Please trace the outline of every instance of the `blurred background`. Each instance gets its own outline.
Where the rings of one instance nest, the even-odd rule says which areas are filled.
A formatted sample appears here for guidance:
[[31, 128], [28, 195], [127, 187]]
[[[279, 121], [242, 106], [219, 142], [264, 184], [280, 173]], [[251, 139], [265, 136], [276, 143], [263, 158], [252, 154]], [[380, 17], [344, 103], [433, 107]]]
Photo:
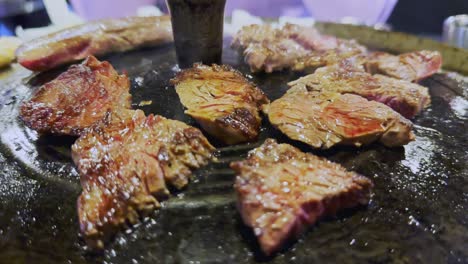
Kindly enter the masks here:
[[[230, 16], [235, 9], [243, 9], [256, 16], [269, 17], [287, 16], [294, 17], [312, 17], [317, 20], [340, 21], [344, 18], [360, 23], [368, 24], [385, 23], [391, 26], [394, 30], [437, 37], [441, 35], [443, 20], [452, 15], [468, 13], [468, 0], [322, 0], [227, 0], [226, 11], [226, 16]], [[89, 20], [110, 17], [117, 17], [129, 15], [134, 15], [140, 6], [157, 6], [161, 11], [167, 12], [165, 0], [31, 0], [0, 0], [0, 36], [15, 35], [15, 30], [19, 25], [23, 29], [42, 27], [58, 22], [71, 24], [79, 19]], [[78, 17], [71, 17], [63, 12], [57, 12], [63, 17], [50, 17], [46, 11], [46, 7], [53, 8], [58, 5], [66, 8], [71, 12], [77, 13]]]

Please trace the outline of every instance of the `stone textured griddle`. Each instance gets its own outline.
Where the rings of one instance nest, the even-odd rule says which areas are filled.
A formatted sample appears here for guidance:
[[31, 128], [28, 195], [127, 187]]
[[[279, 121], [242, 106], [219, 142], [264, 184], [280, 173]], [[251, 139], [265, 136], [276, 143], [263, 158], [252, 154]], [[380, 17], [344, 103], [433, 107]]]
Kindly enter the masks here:
[[[74, 137], [41, 136], [25, 127], [18, 118], [18, 107], [21, 101], [28, 98], [34, 89], [65, 69], [60, 69], [32, 76], [15, 64], [9, 71], [0, 74], [0, 263], [93, 263], [105, 261], [109, 263], [160, 263], [255, 263], [263, 260], [272, 263], [445, 263], [467, 262], [468, 220], [468, 174], [467, 104], [468, 84], [441, 73], [422, 82], [431, 88], [432, 106], [414, 120], [417, 140], [404, 147], [389, 149], [377, 144], [360, 149], [338, 147], [328, 151], [314, 151], [304, 145], [289, 140], [270, 126], [265, 117], [258, 142], [227, 147], [209, 138], [219, 149], [219, 163], [212, 163], [203, 169], [196, 171], [194, 179], [187, 189], [165, 202], [163, 207], [137, 226], [119, 234], [102, 255], [91, 255], [84, 250], [84, 242], [80, 239], [76, 209], [76, 199], [80, 192], [79, 177], [71, 162], [70, 147]], [[263, 256], [250, 229], [244, 226], [236, 209], [233, 189], [234, 175], [228, 166], [229, 162], [243, 158], [249, 150], [261, 144], [269, 136], [330, 159], [371, 178], [375, 184], [375, 193], [368, 208], [346, 211], [334, 218], [323, 221], [305, 233], [300, 240], [270, 259]], [[134, 108], [142, 108], [147, 113], [154, 113], [196, 125], [192, 119], [185, 115], [174, 88], [168, 83], [174, 75], [175, 55], [172, 46], [166, 46], [101, 57], [112, 63], [118, 71], [127, 71], [131, 79]], [[287, 82], [298, 77], [292, 73], [281, 72], [269, 75], [255, 74], [252, 78], [273, 101], [285, 92]], [[225, 46], [224, 62], [248, 74], [248, 69], [235, 52]]]

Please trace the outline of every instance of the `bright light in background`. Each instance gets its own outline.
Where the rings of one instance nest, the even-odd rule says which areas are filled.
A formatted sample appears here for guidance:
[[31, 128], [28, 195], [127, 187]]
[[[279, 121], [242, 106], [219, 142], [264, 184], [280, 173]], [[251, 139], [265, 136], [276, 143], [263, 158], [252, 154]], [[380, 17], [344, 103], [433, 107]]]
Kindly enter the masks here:
[[115, 17], [113, 18], [125, 16], [135, 15], [138, 8], [142, 6], [151, 5], [156, 4], [156, 0], [71, 0], [72, 5], [75, 10], [77, 14], [86, 19], [90, 20], [97, 19]]
[[393, 10], [398, 0], [303, 0], [304, 4], [315, 19], [323, 21], [339, 21], [344, 18], [348, 17], [354, 19], [358, 22], [368, 24], [385, 23]]

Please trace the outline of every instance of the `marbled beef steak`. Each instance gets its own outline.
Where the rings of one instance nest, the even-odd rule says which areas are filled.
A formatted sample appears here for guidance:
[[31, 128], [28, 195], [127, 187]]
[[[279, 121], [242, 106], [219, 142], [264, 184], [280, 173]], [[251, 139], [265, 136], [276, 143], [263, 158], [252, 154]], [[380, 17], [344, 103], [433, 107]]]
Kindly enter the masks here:
[[267, 139], [263, 145], [249, 152], [246, 160], [231, 163], [231, 167], [235, 170], [237, 175], [235, 184], [238, 200], [238, 208], [246, 225], [252, 228], [264, 253], [270, 255], [282, 247], [287, 241], [298, 237], [305, 229], [325, 216], [335, 215], [341, 209], [367, 204], [370, 198], [370, 192], [373, 185], [369, 179], [356, 173], [347, 171], [340, 165], [304, 152], [288, 144], [278, 144], [274, 139]]
[[91, 56], [80, 64], [70, 66], [67, 71], [61, 74], [55, 79], [41, 86], [31, 99], [23, 103], [20, 114], [23, 121], [31, 128], [45, 134], [49, 133], [53, 134], [70, 135], [78, 136], [87, 128], [99, 121], [110, 111], [118, 111], [131, 108], [131, 96], [129, 92], [130, 82], [126, 75], [119, 75], [112, 65], [106, 61], [102, 62]]
[[418, 84], [385, 76], [380, 74], [372, 75], [364, 71], [363, 67], [355, 64], [355, 60], [344, 60], [339, 63], [317, 69], [313, 74], [307, 75], [289, 83], [289, 87], [305, 88], [309, 91], [324, 91], [354, 94], [359, 95], [369, 100], [377, 101], [387, 105], [405, 117], [410, 118], [414, 117], [430, 105], [430, 99], [429, 92], [427, 88]]
[[269, 103], [268, 99], [260, 89], [255, 85], [247, 80], [241, 73], [226, 65], [216, 65], [208, 66], [199, 64], [195, 64], [193, 68], [181, 71], [172, 81], [178, 94], [182, 104], [187, 108], [186, 113], [192, 117], [210, 134], [227, 144], [233, 144], [255, 140], [259, 133], [261, 121], [260, 112], [260, 107], [264, 104]]
[[160, 201], [168, 198], [169, 194], [168, 185], [180, 189], [186, 186], [193, 170], [207, 164], [212, 158], [212, 153], [214, 149], [200, 131], [182, 122], [152, 115], [147, 116], [140, 110], [123, 110], [108, 115], [105, 119], [94, 126], [81, 136], [72, 147], [72, 154], [73, 160], [79, 171], [83, 191], [78, 199], [78, 211], [80, 227], [82, 233], [89, 246], [94, 249], [102, 249], [105, 242], [127, 223], [134, 224], [142, 217], [160, 207]]
[[94, 21], [71, 27], [25, 42], [20, 46], [16, 52], [18, 62], [24, 67], [34, 71], [44, 71], [68, 63], [83, 59], [90, 55], [101, 55], [113, 52], [121, 52], [144, 47], [159, 45], [173, 41], [171, 22], [169, 16], [148, 16], [146, 17], [132, 17], [105, 19]]
[[389, 147], [401, 146], [407, 144], [415, 139], [412, 129], [413, 124], [408, 120], [387, 106], [378, 102], [368, 100], [360, 96], [352, 94], [342, 94], [334, 92], [325, 92], [309, 91], [305, 88], [299, 86], [291, 89], [282, 97], [265, 106], [264, 110], [268, 115], [271, 124], [292, 139], [303, 142], [315, 148], [327, 149], [335, 145], [352, 145], [358, 147], [377, 141]]

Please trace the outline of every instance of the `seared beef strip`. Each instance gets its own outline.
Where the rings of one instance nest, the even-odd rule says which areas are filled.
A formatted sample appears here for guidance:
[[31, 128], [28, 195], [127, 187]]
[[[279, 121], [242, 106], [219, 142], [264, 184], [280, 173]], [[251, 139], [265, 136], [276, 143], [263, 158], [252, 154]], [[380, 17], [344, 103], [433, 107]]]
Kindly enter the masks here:
[[280, 29], [276, 29], [268, 25], [252, 25], [244, 27], [237, 33], [233, 40], [232, 46], [241, 50], [244, 54], [246, 63], [250, 66], [252, 71], [263, 71], [270, 72], [285, 69], [290, 69], [298, 71], [307, 70], [314, 70], [319, 67], [336, 62], [349, 57], [365, 53], [367, 49], [353, 40], [347, 40], [341, 39], [331, 36], [320, 34], [313, 26], [303, 26], [288, 24]]
[[377, 101], [387, 105], [407, 118], [411, 118], [430, 105], [430, 97], [427, 88], [417, 84], [380, 75], [372, 75], [366, 72], [360, 67], [355, 65], [353, 61], [345, 60], [337, 64], [317, 69], [314, 73], [289, 83], [289, 87], [296, 87], [305, 88], [310, 91], [331, 91], [341, 93], [350, 93], [359, 95], [368, 99]]
[[187, 108], [186, 113], [194, 118], [207, 132], [228, 144], [233, 144], [253, 140], [258, 136], [261, 120], [259, 113], [260, 106], [270, 101], [268, 99], [261, 90], [251, 83], [240, 73], [227, 66], [220, 66], [216, 65], [210, 66], [195, 64], [194, 67], [180, 72], [172, 81], [183, 105]]
[[333, 92], [308, 92], [306, 88], [297, 86], [291, 89], [281, 98], [264, 107], [271, 123], [290, 138], [296, 140], [301, 141], [313, 147], [326, 149], [338, 144], [360, 146], [378, 141], [389, 147], [402, 146], [413, 140], [412, 123], [387, 106], [378, 102], [370, 101], [360, 96], [352, 94], [341, 94]]
[[335, 215], [341, 209], [367, 204], [370, 198], [370, 192], [373, 185], [369, 179], [353, 172], [346, 171], [342, 166], [311, 154], [307, 154], [288, 144], [278, 144], [275, 140], [267, 139], [263, 145], [249, 152], [246, 160], [231, 163], [231, 167], [236, 171], [237, 175], [235, 186], [238, 198], [238, 207], [245, 224], [252, 228], [264, 253], [270, 255], [279, 249], [287, 241], [298, 237], [308, 226], [312, 225], [325, 216]]
[[41, 71], [50, 69], [60, 65], [83, 59], [90, 55], [100, 55], [112, 52], [121, 52], [145, 46], [154, 46], [159, 44], [172, 42], [173, 38], [172, 33], [170, 16], [161, 16], [159, 17], [129, 17], [114, 19], [106, 19], [94, 21], [61, 30], [42, 37], [34, 39], [25, 43], [19, 47], [16, 53], [18, 61], [22, 66], [34, 71]]
[[440, 52], [434, 51], [422, 50], [422, 51], [407, 53], [399, 55], [393, 55], [382, 52], [377, 52], [370, 55], [365, 64], [366, 70], [374, 74], [378, 73], [390, 76], [399, 79], [410, 81], [418, 81], [434, 74], [440, 70], [442, 65], [442, 58]]
[[416, 81], [434, 74], [441, 68], [442, 60], [439, 52], [426, 50], [402, 54], [397, 56], [382, 52], [368, 54], [366, 48], [355, 41], [342, 39], [320, 33], [312, 26], [303, 26], [288, 24], [281, 28], [274, 28], [268, 24], [263, 25], [251, 25], [243, 27], [234, 37], [232, 46], [242, 51], [246, 62], [253, 72], [260, 71], [271, 72], [284, 69], [313, 72], [316, 68], [337, 63], [344, 59], [359, 56], [360, 60], [355, 63], [364, 64], [370, 73], [377, 73], [408, 81]]
[[91, 128], [78, 139], [72, 147], [72, 156], [80, 174], [83, 191], [78, 200], [78, 209], [80, 228], [88, 245], [95, 249], [100, 249], [116, 230], [128, 223], [133, 224], [138, 221], [140, 215], [145, 215], [160, 207], [158, 200], [165, 199], [169, 194], [165, 184], [169, 184], [179, 189], [184, 187], [188, 181], [192, 170], [204, 165], [212, 158], [212, 153], [214, 149], [200, 131], [181, 122], [152, 115], [146, 117], [141, 110], [122, 110], [117, 112], [109, 113], [106, 118]]
[[252, 25], [244, 26], [233, 38], [231, 46], [235, 48], [243, 50], [247, 48], [250, 44], [255, 43], [260, 43], [266, 41], [274, 41], [283, 38], [283, 32], [268, 24], [261, 25], [253, 24]]
[[24, 122], [33, 129], [41, 133], [48, 133], [70, 135], [79, 135], [87, 128], [104, 117], [107, 111], [111, 111], [121, 109], [129, 109], [131, 106], [131, 96], [129, 93], [130, 82], [126, 75], [119, 75], [109, 62], [101, 62], [91, 55], [81, 64], [77, 65], [73, 65], [65, 72], [60, 75], [55, 79], [39, 88], [31, 100], [27, 101], [21, 106], [20, 115]]
[[314, 51], [328, 51], [333, 50], [337, 51], [346, 52], [355, 51], [362, 54], [367, 52], [367, 48], [361, 45], [354, 40], [350, 40], [338, 38], [334, 36], [322, 34], [316, 28], [312, 26], [303, 26], [292, 24], [286, 24], [281, 30], [285, 36], [289, 38], [294, 40], [306, 49]]
[[[286, 69], [294, 69], [302, 67], [306, 67], [301, 63], [304, 57], [311, 53], [293, 40], [289, 39], [280, 39], [273, 41], [267, 41], [260, 43], [251, 43], [244, 51], [244, 60], [249, 65], [252, 72], [263, 71], [270, 73], [271, 72]], [[319, 55], [317, 61], [321, 62], [321, 58]]]

